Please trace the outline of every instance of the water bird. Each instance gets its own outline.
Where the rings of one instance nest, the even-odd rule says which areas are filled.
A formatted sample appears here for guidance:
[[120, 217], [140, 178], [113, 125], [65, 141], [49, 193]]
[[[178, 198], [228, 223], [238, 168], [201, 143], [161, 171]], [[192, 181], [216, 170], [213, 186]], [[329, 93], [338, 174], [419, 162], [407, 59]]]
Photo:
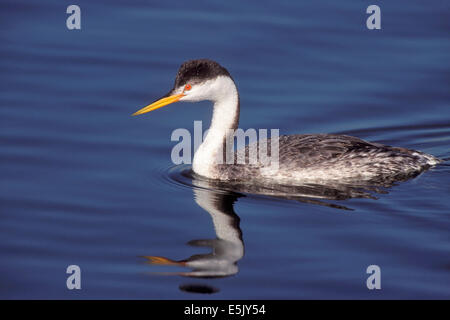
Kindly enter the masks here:
[[440, 159], [428, 154], [418, 151], [399, 147], [395, 147], [367, 141], [352, 136], [333, 134], [308, 134], [282, 135], [278, 137], [278, 164], [276, 170], [271, 170], [267, 163], [258, 162], [251, 164], [247, 161], [250, 150], [258, 150], [264, 143], [268, 153], [271, 153], [271, 138], [255, 142], [257, 149], [252, 149], [250, 145], [245, 146], [246, 163], [227, 163], [223, 160], [225, 144], [230, 133], [238, 128], [240, 109], [239, 94], [235, 83], [229, 72], [217, 62], [207, 59], [185, 61], [178, 70], [173, 88], [160, 99], [132, 114], [140, 115], [179, 101], [192, 102], [207, 100], [213, 102], [213, 112], [211, 124], [205, 139], [194, 154], [192, 169], [194, 173], [206, 178], [224, 181], [268, 181], [288, 185], [307, 183], [326, 183], [334, 181], [344, 182], [349, 181], [369, 181], [373, 179], [390, 181], [411, 177], [439, 163]]

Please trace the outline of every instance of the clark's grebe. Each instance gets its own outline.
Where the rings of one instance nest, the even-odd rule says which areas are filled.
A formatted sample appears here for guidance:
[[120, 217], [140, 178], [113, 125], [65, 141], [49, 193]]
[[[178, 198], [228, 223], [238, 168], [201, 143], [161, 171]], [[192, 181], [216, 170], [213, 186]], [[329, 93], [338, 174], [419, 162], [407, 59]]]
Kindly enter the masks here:
[[[278, 151], [279, 159], [277, 169], [272, 171], [266, 163], [224, 164], [224, 160], [218, 161], [223, 155], [224, 146], [230, 133], [238, 127], [240, 105], [239, 94], [234, 81], [228, 71], [216, 62], [208, 59], [190, 60], [182, 64], [176, 76], [174, 87], [167, 95], [133, 114], [137, 115], [152, 111], [169, 104], [179, 101], [195, 102], [205, 100], [213, 101], [214, 105], [212, 120], [207, 136], [194, 155], [192, 168], [195, 173], [208, 178], [228, 181], [233, 180], [264, 180], [275, 181], [286, 184], [293, 184], [313, 182], [342, 181], [381, 179], [391, 180], [396, 178], [403, 179], [408, 176], [413, 176], [440, 162], [438, 158], [422, 152], [398, 147], [394, 147], [366, 141], [352, 136], [332, 134], [309, 134], [280, 136], [278, 142]], [[257, 142], [257, 150], [264, 142], [270, 154], [270, 139]], [[247, 145], [246, 150], [247, 159], [250, 148]]]

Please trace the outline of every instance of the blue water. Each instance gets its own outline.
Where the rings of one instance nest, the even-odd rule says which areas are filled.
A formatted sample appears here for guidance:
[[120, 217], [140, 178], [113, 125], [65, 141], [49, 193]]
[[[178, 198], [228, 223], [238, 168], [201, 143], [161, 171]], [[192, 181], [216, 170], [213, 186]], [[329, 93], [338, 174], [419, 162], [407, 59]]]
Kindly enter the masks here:
[[[0, 298], [64, 298], [206, 299], [397, 298], [450, 298], [450, 169], [448, 161], [409, 181], [403, 182], [374, 195], [378, 199], [358, 198], [344, 200], [298, 201], [250, 195], [239, 197], [216, 188], [199, 188], [189, 172], [189, 166], [174, 166], [169, 155], [175, 143], [169, 138], [175, 128], [193, 129], [194, 119], [209, 123], [211, 112], [209, 103], [177, 104], [137, 118], [129, 115], [170, 90], [178, 66], [187, 59], [208, 57], [221, 63], [232, 73], [241, 94], [241, 128], [279, 128], [282, 134], [330, 132], [350, 134], [372, 141], [421, 150], [444, 159], [450, 159], [450, 51], [449, 32], [450, 5], [444, 1], [244, 1], [183, 1], [177, 2], [117, 1], [77, 1], [82, 13], [81, 30], [66, 29], [66, 2], [3, 0], [0, 5], [0, 67], [1, 71], [0, 118]], [[213, 216], [197, 204], [200, 193], [228, 204], [227, 210], [217, 216], [233, 220], [235, 232], [242, 235], [243, 256], [238, 258], [229, 276], [207, 278], [186, 276], [191, 268], [149, 264], [145, 256], [163, 256], [178, 261], [209, 252], [209, 248], [187, 245], [188, 241], [217, 238]], [[370, 31], [365, 27], [366, 7], [378, 3], [382, 13], [382, 29]], [[73, 264], [81, 266], [81, 290], [66, 289], [66, 267]], [[381, 269], [381, 290], [367, 290], [367, 266], [378, 265]], [[210, 240], [213, 247], [222, 243]], [[215, 292], [205, 295], [194, 291]]]

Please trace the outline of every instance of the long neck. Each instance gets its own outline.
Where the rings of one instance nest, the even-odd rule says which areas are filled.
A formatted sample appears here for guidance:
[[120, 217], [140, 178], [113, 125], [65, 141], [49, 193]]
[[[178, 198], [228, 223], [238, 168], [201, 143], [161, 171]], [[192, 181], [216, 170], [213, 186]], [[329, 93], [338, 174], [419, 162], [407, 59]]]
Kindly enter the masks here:
[[234, 131], [238, 127], [239, 115], [239, 97], [237, 89], [233, 81], [229, 78], [224, 78], [221, 88], [220, 93], [217, 97], [214, 102], [213, 114], [211, 124], [205, 139], [196, 152], [194, 156], [193, 165], [193, 171], [198, 174], [209, 178], [218, 179], [218, 173], [215, 169], [217, 164], [222, 160], [227, 135]]

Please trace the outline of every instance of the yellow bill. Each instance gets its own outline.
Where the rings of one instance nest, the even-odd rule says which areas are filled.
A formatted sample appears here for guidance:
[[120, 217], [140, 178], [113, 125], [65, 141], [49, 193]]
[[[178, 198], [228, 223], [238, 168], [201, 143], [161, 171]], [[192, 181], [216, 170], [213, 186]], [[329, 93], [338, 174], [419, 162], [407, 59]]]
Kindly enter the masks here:
[[157, 256], [144, 256], [145, 260], [146, 258], [150, 264], [163, 265], [184, 265], [185, 263], [185, 261], [177, 261], [163, 257]]
[[132, 114], [133, 116], [142, 114], [155, 110], [172, 103], [179, 101], [184, 95], [185, 94], [176, 94], [178, 95], [173, 95], [166, 97], [163, 98], [143, 108]]

